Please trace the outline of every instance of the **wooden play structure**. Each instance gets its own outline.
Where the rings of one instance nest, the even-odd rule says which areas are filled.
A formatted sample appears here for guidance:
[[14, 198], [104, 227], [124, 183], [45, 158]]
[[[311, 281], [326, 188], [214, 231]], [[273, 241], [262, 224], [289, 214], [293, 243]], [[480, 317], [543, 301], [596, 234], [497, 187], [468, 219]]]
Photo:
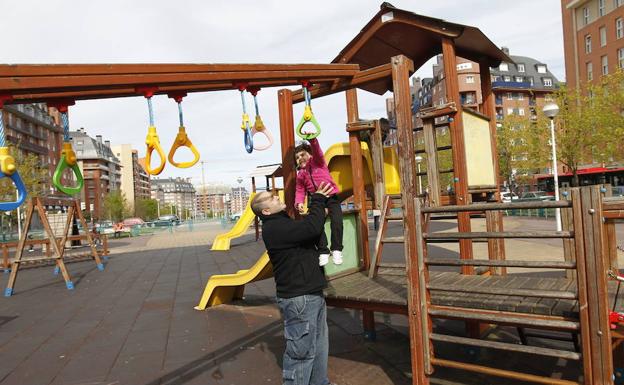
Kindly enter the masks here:
[[[18, 273], [24, 264], [41, 263], [55, 263], [55, 274], [61, 273], [67, 288], [71, 290], [74, 286], [65, 264], [67, 246], [68, 242], [86, 240], [89, 247], [89, 255], [95, 262], [98, 269], [103, 271], [104, 265], [80, 208], [79, 200], [63, 197], [32, 197], [27, 204], [22, 236], [18, 242], [15, 252], [15, 257], [11, 262], [10, 275], [4, 295], [8, 297], [13, 294]], [[46, 236], [45, 240], [39, 242], [27, 241], [35, 214], [37, 215]], [[36, 243], [42, 245], [47, 244], [48, 248], [44, 255], [36, 257], [30, 257], [24, 258], [24, 253], [27, 243], [32, 245]], [[85, 231], [82, 235], [71, 235], [73, 222], [77, 220]], [[50, 221], [51, 216], [62, 217], [62, 224], [57, 221]], [[49, 251], [49, 244], [52, 248], [53, 256]], [[55, 211], [54, 215], [51, 211]]]
[[[604, 231], [602, 218], [624, 218], [624, 203], [604, 201], [595, 189], [572, 190], [569, 201], [502, 204], [498, 201], [495, 111], [489, 68], [512, 60], [494, 45], [479, 29], [410, 13], [384, 3], [380, 10], [330, 64], [160, 64], [0, 65], [0, 95], [10, 95], [10, 103], [46, 102], [136, 96], [151, 97], [174, 92], [199, 92], [244, 89], [304, 85], [304, 90], [279, 89], [278, 94], [280, 140], [286, 205], [292, 214], [295, 190], [293, 152], [295, 132], [293, 104], [303, 102], [310, 107], [310, 99], [345, 91], [354, 210], [353, 216], [357, 253], [348, 269], [329, 273], [331, 281], [326, 293], [329, 305], [362, 310], [364, 327], [369, 335], [374, 335], [374, 312], [400, 313], [408, 317], [413, 385], [427, 385], [435, 367], [445, 367], [543, 384], [574, 384], [579, 379], [554, 379], [543, 375], [487, 366], [481, 363], [457, 361], [436, 355], [437, 344], [455, 344], [580, 361], [583, 370], [582, 383], [589, 385], [613, 384], [614, 366], [612, 346], [622, 337], [621, 324], [610, 319], [609, 299], [617, 297], [606, 266], [614, 267], [610, 252], [614, 235]], [[384, 216], [382, 227], [391, 219], [403, 222], [403, 236], [379, 238], [380, 243], [402, 243], [406, 264], [384, 265], [381, 251], [372, 258], [369, 252], [365, 178], [363, 174], [361, 132], [368, 131], [374, 138], [372, 161], [382, 168], [379, 122], [359, 120], [357, 88], [381, 95], [393, 91], [396, 116], [396, 151], [399, 167], [400, 195], [385, 195], [383, 181], [374, 176], [375, 206]], [[423, 127], [413, 127], [409, 78], [415, 70], [439, 52], [443, 54], [447, 104], [420, 112]], [[480, 338], [482, 324], [501, 324], [524, 328], [566, 331], [579, 336], [579, 352], [502, 343]], [[504, 232], [501, 209], [552, 207], [562, 209], [569, 219], [565, 232]], [[562, 238], [566, 260], [533, 262], [505, 260], [504, 238]], [[457, 55], [480, 63], [483, 103], [479, 112], [462, 109], [457, 82]], [[574, 271], [560, 279], [518, 280], [504, 269], [514, 267], [543, 267]], [[469, 332], [466, 337], [446, 335], [435, 328], [435, 317], [465, 320]], [[428, 243], [451, 242], [459, 244], [459, 258], [428, 259]], [[414, 141], [415, 130], [424, 134], [427, 171], [417, 174]], [[457, 220], [457, 231], [438, 233], [429, 231], [430, 222], [441, 218]], [[252, 152], [251, 126], [243, 97], [243, 149]], [[436, 144], [437, 118], [446, 117], [445, 124], [451, 139], [451, 146]], [[437, 163], [439, 151], [452, 151], [452, 170], [440, 170]], [[487, 232], [471, 232], [472, 215], [486, 216]], [[488, 259], [474, 259], [473, 242], [488, 242]], [[440, 173], [452, 173], [452, 193], [442, 191], [439, 180]], [[427, 176], [429, 191], [421, 197], [416, 188], [418, 176]], [[460, 272], [444, 274], [429, 268], [437, 265], [458, 266]], [[154, 151], [158, 136], [151, 125], [147, 151]], [[395, 204], [401, 209], [401, 215], [392, 216], [389, 206]], [[308, 107], [300, 123], [313, 122]], [[474, 274], [479, 266], [487, 268], [487, 274]], [[266, 275], [265, 265], [252, 268]], [[245, 279], [254, 279], [247, 270]]]

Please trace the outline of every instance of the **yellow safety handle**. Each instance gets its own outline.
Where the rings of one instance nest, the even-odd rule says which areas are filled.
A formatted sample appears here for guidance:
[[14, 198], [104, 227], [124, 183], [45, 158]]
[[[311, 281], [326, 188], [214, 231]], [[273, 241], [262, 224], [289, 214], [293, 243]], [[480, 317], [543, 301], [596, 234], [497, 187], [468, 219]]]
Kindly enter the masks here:
[[[168, 159], [170, 163], [176, 167], [181, 168], [187, 168], [191, 167], [199, 161], [200, 155], [196, 148], [188, 137], [185, 130], [185, 126], [180, 126], [178, 133], [170, 150], [168, 155]], [[188, 147], [194, 156], [194, 160], [187, 162], [175, 162], [173, 158], [175, 153], [179, 147]]]
[[0, 172], [8, 176], [12, 175], [16, 170], [15, 160], [9, 153], [9, 147], [0, 147]]
[[[159, 175], [163, 170], [165, 166], [166, 162], [166, 158], [164, 153], [161, 147], [160, 142], [158, 135], [156, 131], [156, 127], [150, 126], [148, 129], [148, 133], [146, 139], [147, 150], [146, 155], [146, 171], [151, 175]], [[160, 164], [157, 168], [153, 169], [151, 167], [151, 155], [153, 150], [156, 150], [160, 158]]]

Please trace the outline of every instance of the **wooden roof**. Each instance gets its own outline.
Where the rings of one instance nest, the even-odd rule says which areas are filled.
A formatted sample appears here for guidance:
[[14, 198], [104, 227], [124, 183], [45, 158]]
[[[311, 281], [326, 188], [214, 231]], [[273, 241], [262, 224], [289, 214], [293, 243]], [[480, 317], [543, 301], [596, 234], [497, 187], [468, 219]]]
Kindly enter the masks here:
[[[439, 19], [420, 15], [397, 8], [384, 1], [380, 10], [365, 26], [361, 31], [339, 54], [332, 62], [344, 64], [359, 64], [360, 70], [364, 70], [390, 63], [390, 58], [397, 55], [404, 55], [410, 58], [414, 63], [416, 70], [431, 58], [442, 52], [441, 43], [443, 38], [449, 38], [454, 41], [457, 55], [464, 58], [478, 62], [486, 62], [491, 68], [499, 65], [501, 61], [514, 62], [476, 27], [453, 23]], [[392, 89], [392, 78], [387, 78], [359, 87], [380, 95]]]

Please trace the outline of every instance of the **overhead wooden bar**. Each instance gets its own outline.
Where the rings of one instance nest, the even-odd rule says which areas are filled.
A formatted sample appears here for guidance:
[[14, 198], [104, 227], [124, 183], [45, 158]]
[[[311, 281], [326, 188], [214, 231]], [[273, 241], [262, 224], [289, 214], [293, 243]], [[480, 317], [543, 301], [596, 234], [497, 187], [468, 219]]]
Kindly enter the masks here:
[[[389, 63], [358, 72], [350, 79], [341, 79], [331, 84], [316, 84], [311, 89], [311, 93], [312, 97], [320, 97], [347, 90], [351, 88], [356, 88], [381, 79], [388, 78], [390, 82], [392, 74], [392, 65]], [[298, 103], [303, 101], [303, 92], [300, 90], [293, 92], [293, 103]]]

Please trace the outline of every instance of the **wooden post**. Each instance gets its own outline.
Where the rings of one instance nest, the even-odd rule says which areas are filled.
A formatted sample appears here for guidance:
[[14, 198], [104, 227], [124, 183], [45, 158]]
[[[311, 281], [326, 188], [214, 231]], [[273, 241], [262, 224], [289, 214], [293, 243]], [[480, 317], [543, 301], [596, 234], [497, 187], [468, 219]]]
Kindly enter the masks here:
[[[488, 232], [502, 232], [503, 225], [502, 224], [502, 215], [500, 211], [489, 210], [485, 212], [486, 216], [486, 227]], [[501, 252], [500, 247], [505, 244], [497, 241], [499, 240], [488, 238], [488, 258], [491, 260], [505, 260], [505, 254], [503, 249]], [[493, 275], [506, 275], [507, 273], [506, 267], [491, 267], [489, 272]]]
[[[561, 208], [562, 230], [565, 231], [574, 231], [574, 219], [573, 212], [571, 208]], [[567, 261], [576, 261], [576, 252], [575, 241], [572, 239], [562, 239], [563, 244], [564, 260]], [[569, 279], [576, 279], [577, 270], [566, 269], [566, 277]], [[568, 197], [570, 191], [568, 189]]]
[[[496, 201], [500, 202], [500, 191], [499, 176], [500, 172], [498, 159], [497, 142], [496, 110], [495, 105], [495, 96], [492, 90], [491, 77], [489, 65], [485, 62], [479, 62], [482, 97], [483, 104], [482, 113], [490, 118], [489, 124], [490, 128], [491, 151], [493, 163], [496, 186]], [[505, 248], [504, 239], [497, 239], [496, 253], [495, 259], [501, 260], [505, 260]], [[495, 229], [495, 231], [503, 232], [503, 215], [502, 211], [496, 211], [497, 218], [495, 220], [498, 226]]]
[[375, 123], [375, 129], [370, 134], [370, 144], [371, 142], [370, 151], [373, 165], [374, 201], [374, 210], [382, 210], [383, 202], [385, 191], [384, 159], [384, 150], [382, 140], [382, 128], [378, 119]]
[[[353, 189], [354, 204], [359, 213], [358, 217], [360, 221], [359, 226], [361, 238], [361, 248], [363, 264], [363, 269], [368, 269], [370, 265], [370, 257], [368, 237], [368, 223], [366, 205], [366, 196], [364, 182], [361, 145], [359, 135], [360, 131], [349, 131], [350, 158], [352, 171]], [[345, 92], [346, 96], [347, 123], [353, 123], [359, 120], [357, 93], [357, 89], [350, 89]], [[369, 310], [363, 310], [363, 326], [365, 334], [371, 340], [375, 340], [375, 334], [374, 313]]]
[[295, 212], [294, 208], [296, 172], [294, 164], [294, 131], [292, 91], [285, 89], [278, 90], [278, 99], [280, 130], [280, 136], [282, 159], [282, 165], [284, 192], [284, 199], [286, 206], [286, 210], [290, 216], [294, 216]]
[[604, 228], [604, 234], [605, 238], [604, 243], [605, 249], [603, 254], [607, 257], [606, 262], [609, 269], [614, 271], [618, 271], [618, 268], [617, 241], [615, 223], [614, 219], [605, 219]]
[[585, 258], [585, 270], [587, 286], [587, 302], [589, 319], [590, 353], [593, 385], [603, 385], [612, 384], [613, 367], [610, 323], [608, 317], [609, 309], [607, 283], [607, 266], [603, 257], [603, 247], [602, 200], [599, 185], [580, 188], [582, 231], [575, 226], [575, 232], [584, 238]]
[[397, 132], [397, 143], [399, 159], [399, 167], [402, 190], [402, 200], [404, 215], [404, 252], [406, 260], [406, 271], [408, 282], [407, 290], [408, 304], [408, 315], [410, 335], [410, 349], [412, 368], [412, 385], [427, 385], [429, 381], [425, 373], [423, 346], [430, 341], [424, 341], [422, 331], [424, 326], [421, 321], [421, 299], [419, 291], [419, 281], [417, 258], [417, 249], [415, 219], [415, 163], [413, 135], [410, 85], [409, 78], [414, 69], [412, 60], [402, 55], [392, 58], [392, 73]]
[[[466, 160], [463, 127], [462, 109], [459, 93], [456, 56], [454, 42], [448, 38], [442, 38], [442, 44], [444, 73], [446, 84], [447, 98], [447, 102], [454, 102], [456, 106], [457, 110], [453, 120], [449, 122], [449, 126], [451, 137], [456, 201], [458, 205], [465, 205], [470, 203], [470, 199], [468, 190]], [[472, 241], [465, 239], [459, 241], [460, 255], [460, 259], [473, 259]], [[458, 232], [471, 232], [470, 217], [468, 212], [460, 212], [458, 215]], [[462, 266], [461, 270], [462, 274], [474, 274], [474, 267], [470, 266]]]
[[434, 124], [434, 119], [423, 119], [423, 135], [425, 150], [427, 158], [428, 197], [430, 206], [439, 206], [441, 203], [441, 193], [440, 188], [437, 149], [437, 144]]

